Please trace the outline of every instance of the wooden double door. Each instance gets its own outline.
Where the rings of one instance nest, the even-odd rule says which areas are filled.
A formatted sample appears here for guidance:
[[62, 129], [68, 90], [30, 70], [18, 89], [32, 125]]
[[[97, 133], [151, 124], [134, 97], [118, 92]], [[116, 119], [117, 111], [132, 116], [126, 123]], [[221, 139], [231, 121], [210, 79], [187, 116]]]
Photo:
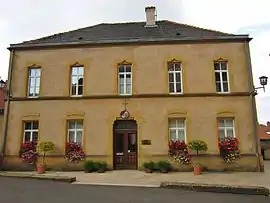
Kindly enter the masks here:
[[113, 149], [114, 157], [114, 169], [137, 169], [137, 126], [136, 121], [116, 121], [114, 125], [114, 151]]

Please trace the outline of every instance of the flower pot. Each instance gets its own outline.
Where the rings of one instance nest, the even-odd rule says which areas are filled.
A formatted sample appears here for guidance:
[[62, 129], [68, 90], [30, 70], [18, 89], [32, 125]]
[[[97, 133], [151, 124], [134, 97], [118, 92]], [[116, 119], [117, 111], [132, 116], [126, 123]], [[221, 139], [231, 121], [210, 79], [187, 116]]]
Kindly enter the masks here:
[[99, 170], [98, 168], [98, 173], [105, 173], [106, 169], [104, 168], [100, 168]]
[[164, 168], [161, 168], [160, 171], [162, 173], [168, 173], [168, 169]]
[[38, 165], [37, 168], [37, 173], [40, 174], [44, 174], [45, 172], [45, 166], [43, 165]]
[[194, 170], [193, 171], [194, 175], [200, 175], [202, 171], [202, 167], [197, 165], [195, 167], [194, 165]]
[[153, 171], [151, 169], [145, 168], [145, 172], [148, 173], [152, 173]]

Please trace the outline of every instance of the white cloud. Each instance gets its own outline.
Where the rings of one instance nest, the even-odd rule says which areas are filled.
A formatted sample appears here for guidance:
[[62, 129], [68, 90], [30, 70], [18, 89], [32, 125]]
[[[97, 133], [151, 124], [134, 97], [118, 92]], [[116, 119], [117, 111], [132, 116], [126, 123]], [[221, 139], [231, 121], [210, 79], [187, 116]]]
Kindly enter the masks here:
[[[23, 1], [17, 1], [15, 5], [13, 1], [1, 2], [0, 23], [0, 59], [1, 63], [0, 74], [3, 78], [7, 78], [8, 61], [9, 54], [6, 48], [10, 43], [15, 43], [73, 29], [103, 22], [137, 21], [141, 21], [145, 20], [144, 7], [148, 5], [156, 5], [158, 13], [158, 19], [167, 19], [194, 25], [206, 28], [214, 29], [226, 32], [249, 34], [254, 38], [251, 43], [251, 49], [254, 78], [255, 84], [259, 86], [258, 77], [262, 75], [266, 75], [270, 78], [270, 11], [270, 0], [228, 0], [224, 3], [214, 0], [141, 0], [133, 1], [121, 0], [113, 1], [65, 0], [54, 0], [54, 2], [46, 0], [25, 0]], [[270, 85], [266, 89], [266, 93], [261, 92], [257, 97], [257, 104], [259, 115], [259, 119], [262, 123], [270, 119], [270, 115], [268, 115], [270, 102]], [[9, 11], [12, 7], [12, 12]]]

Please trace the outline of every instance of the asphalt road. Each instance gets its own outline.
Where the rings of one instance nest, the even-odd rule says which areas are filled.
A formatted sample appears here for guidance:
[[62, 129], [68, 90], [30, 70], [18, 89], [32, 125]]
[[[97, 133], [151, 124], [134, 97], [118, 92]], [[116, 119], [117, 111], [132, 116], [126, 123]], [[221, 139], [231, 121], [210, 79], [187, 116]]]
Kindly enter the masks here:
[[176, 203], [180, 202], [187, 203], [201, 202], [210, 203], [231, 203], [235, 202], [252, 203], [259, 203], [270, 202], [270, 199], [263, 196], [239, 195], [211, 193], [197, 192], [185, 191], [173, 189], [149, 188], [125, 187], [92, 186], [86, 185], [80, 185], [56, 182], [43, 180], [23, 179], [0, 177], [0, 202], [3, 203], [75, 203], [149, 203]]

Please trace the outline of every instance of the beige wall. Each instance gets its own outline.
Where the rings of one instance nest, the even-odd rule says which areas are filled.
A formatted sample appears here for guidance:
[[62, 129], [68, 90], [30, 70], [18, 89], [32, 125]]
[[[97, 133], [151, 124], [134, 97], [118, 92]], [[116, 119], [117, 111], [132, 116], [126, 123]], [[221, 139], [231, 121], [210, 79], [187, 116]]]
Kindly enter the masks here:
[[26, 93], [28, 66], [35, 64], [42, 66], [41, 91], [41, 96], [69, 96], [69, 82], [70, 66], [76, 62], [84, 64], [85, 68], [85, 84], [84, 95], [117, 94], [117, 63], [125, 60], [133, 63], [132, 71], [133, 75], [133, 94], [140, 93], [168, 93], [168, 88], [167, 61], [174, 58], [178, 60], [182, 61], [183, 73], [183, 93], [198, 93], [215, 92], [215, 81], [213, 69], [213, 61], [221, 57], [229, 61], [229, 72], [230, 88], [232, 92], [248, 91], [246, 68], [244, 47], [243, 43], [222, 43], [218, 44], [197, 44], [189, 45], [129, 46], [123, 47], [67, 49], [53, 50], [25, 51], [16, 52], [14, 60], [14, 68], [12, 85], [13, 97], [24, 97]]
[[[15, 52], [12, 88], [13, 97], [25, 97], [27, 82], [27, 67], [33, 64], [40, 65], [42, 69], [41, 78], [41, 96], [69, 96], [69, 80], [70, 66], [76, 62], [84, 64], [85, 68], [84, 85], [84, 96], [95, 95], [117, 95], [117, 63], [125, 60], [133, 63], [132, 71], [133, 83], [133, 94], [156, 93], [168, 93], [168, 79], [166, 62], [174, 58], [182, 61], [183, 73], [183, 93], [216, 93], [213, 66], [213, 61], [222, 58], [229, 61], [229, 76], [231, 92], [247, 92], [248, 88], [244, 50], [244, 45], [240, 43], [215, 44], [142, 46], [134, 46], [102, 48], [91, 48], [30, 51]], [[209, 146], [208, 154], [218, 154], [217, 117], [235, 117], [236, 136], [240, 138], [240, 149], [242, 153], [254, 154], [251, 113], [249, 97], [188, 97], [174, 98], [170, 97], [148, 98], [131, 98], [128, 105], [128, 110], [138, 123], [139, 166], [146, 156], [166, 156], [168, 152], [168, 117], [183, 117], [187, 119], [187, 142], [197, 138], [206, 141]], [[28, 101], [12, 101], [10, 108], [10, 118], [8, 134], [7, 155], [18, 155], [19, 147], [22, 140], [22, 120], [40, 120], [40, 140], [52, 140], [57, 146], [57, 155], [64, 154], [64, 149], [66, 137], [66, 119], [84, 119], [84, 149], [87, 155], [107, 157], [107, 161], [112, 165], [112, 132], [113, 122], [123, 108], [123, 98], [113, 99], [46, 100]], [[150, 139], [153, 143], [149, 146], [141, 146], [141, 139]]]

